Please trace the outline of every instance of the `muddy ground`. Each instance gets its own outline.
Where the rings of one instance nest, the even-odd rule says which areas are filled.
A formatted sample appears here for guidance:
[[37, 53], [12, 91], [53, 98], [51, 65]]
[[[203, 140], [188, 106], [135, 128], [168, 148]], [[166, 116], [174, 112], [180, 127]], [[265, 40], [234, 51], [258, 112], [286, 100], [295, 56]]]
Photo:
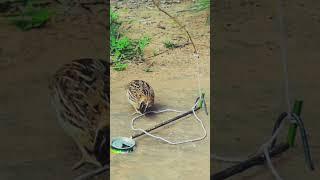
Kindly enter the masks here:
[[[123, 136], [128, 137], [137, 132], [132, 131], [130, 125], [134, 110], [128, 102], [125, 95], [125, 85], [135, 79], [140, 79], [149, 82], [155, 91], [155, 106], [151, 109], [156, 110], [160, 110], [168, 108], [187, 111], [190, 110], [198, 94], [196, 71], [197, 68], [196, 63], [193, 59], [193, 50], [190, 44], [183, 47], [170, 50], [155, 57], [147, 59], [146, 62], [139, 64], [130, 64], [127, 70], [120, 72], [111, 70], [111, 137]], [[133, 153], [124, 155], [115, 154], [111, 154], [111, 179], [144, 180], [158, 180], [162, 179], [175, 180], [179, 179], [184, 180], [205, 179], [209, 179], [210, 171], [210, 163], [209, 159], [210, 149], [210, 116], [206, 116], [203, 110], [198, 115], [203, 121], [208, 132], [208, 136], [202, 141], [179, 145], [170, 145], [147, 136], [142, 137], [137, 139], [137, 147]], [[145, 51], [145, 57], [153, 56], [153, 52], [161, 52], [167, 50], [162, 43], [166, 40], [172, 40], [178, 43], [182, 43], [186, 42], [184, 33], [164, 14], [155, 9], [153, 6], [141, 6], [137, 9], [131, 9], [125, 6], [119, 6], [118, 11], [121, 19], [125, 21], [123, 26], [126, 30], [126, 35], [133, 38], [139, 38], [146, 35], [152, 38], [150, 44]], [[193, 13], [185, 11], [191, 5], [190, 1], [168, 6], [165, 10], [176, 17], [187, 26], [186, 27], [190, 32], [200, 53], [201, 85], [206, 95], [208, 108], [210, 108], [210, 73], [209, 47], [210, 39], [209, 26], [206, 22], [208, 13], [206, 12]], [[174, 141], [178, 141], [202, 136], [202, 131], [201, 127], [194, 117], [190, 116], [179, 121], [171, 125], [159, 129], [154, 132], [157, 135]], [[165, 113], [151, 116], [137, 120], [136, 126], [144, 129], [166, 120], [177, 115], [177, 113]], [[150, 69], [153, 72], [145, 72], [144, 69], [153, 63]]]
[[[82, 8], [75, 8], [66, 16], [59, 15], [54, 21], [50, 21], [45, 27], [24, 32], [9, 24], [6, 18], [1, 17], [0, 24], [0, 80], [1, 84], [0, 93], [0, 135], [1, 139], [0, 150], [0, 179], [7, 180], [19, 180], [24, 179], [41, 180], [46, 179], [54, 180], [71, 179], [93, 167], [85, 166], [75, 172], [71, 170], [72, 165], [80, 159], [80, 154], [75, 144], [62, 130], [59, 125], [49, 102], [48, 79], [58, 68], [74, 59], [90, 57], [91, 58], [102, 58], [106, 59], [106, 28], [101, 26], [100, 22], [105, 22], [106, 11], [98, 13], [98, 11], [105, 8], [103, 5], [99, 6], [92, 6], [93, 11], [97, 14], [91, 15]], [[61, 10], [61, 6], [52, 6], [53, 9]], [[105, 179], [105, 175], [101, 175], [98, 179]]]
[[[229, 157], [243, 157], [254, 152], [270, 135], [275, 121], [280, 113], [287, 110], [284, 93], [283, 72], [279, 44], [279, 27], [277, 19], [277, 1], [261, 0], [253, 1], [227, 1], [216, 4], [214, 19], [215, 42], [214, 63], [214, 70], [215, 74], [213, 78], [214, 94], [213, 115], [214, 121], [212, 126], [214, 135], [212, 139], [215, 153]], [[302, 145], [298, 134], [296, 147], [282, 155], [274, 161], [275, 168], [283, 179], [299, 180], [304, 179], [319, 179], [320, 175], [319, 169], [320, 165], [320, 135], [319, 131], [320, 125], [319, 116], [320, 98], [319, 94], [320, 86], [318, 78], [320, 65], [318, 49], [320, 23], [319, 2], [309, 0], [295, 1], [286, 1], [285, 15], [288, 28], [288, 50], [289, 88], [291, 101], [298, 99], [304, 100], [302, 115], [310, 142], [311, 151], [316, 169], [314, 172], [310, 172], [305, 164]], [[269, 169], [265, 165], [251, 169], [239, 175], [231, 177], [230, 180], [267, 180], [274, 179]], [[211, 171], [216, 172], [232, 165], [215, 161], [211, 165]]]

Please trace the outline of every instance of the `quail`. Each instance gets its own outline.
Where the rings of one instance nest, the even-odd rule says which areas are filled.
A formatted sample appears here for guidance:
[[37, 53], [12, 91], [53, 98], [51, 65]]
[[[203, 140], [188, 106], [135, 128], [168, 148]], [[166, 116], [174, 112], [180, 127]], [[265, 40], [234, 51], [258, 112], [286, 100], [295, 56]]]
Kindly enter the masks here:
[[107, 147], [107, 143], [109, 140], [109, 98], [110, 100], [108, 79], [109, 77], [109, 65], [105, 60], [91, 59], [78, 59], [61, 67], [51, 78], [49, 88], [51, 101], [56, 112], [57, 118], [59, 123], [68, 135], [74, 140], [82, 155], [81, 160], [74, 164], [73, 169], [77, 169], [78, 168], [86, 163], [94, 164], [100, 167], [108, 163], [109, 157], [106, 153]]
[[133, 80], [128, 84], [126, 88], [127, 92], [126, 94], [129, 102], [134, 108], [136, 112], [136, 113], [143, 114], [147, 111], [147, 109], [154, 105], [154, 101], [155, 95], [153, 88], [146, 82], [142, 80]]

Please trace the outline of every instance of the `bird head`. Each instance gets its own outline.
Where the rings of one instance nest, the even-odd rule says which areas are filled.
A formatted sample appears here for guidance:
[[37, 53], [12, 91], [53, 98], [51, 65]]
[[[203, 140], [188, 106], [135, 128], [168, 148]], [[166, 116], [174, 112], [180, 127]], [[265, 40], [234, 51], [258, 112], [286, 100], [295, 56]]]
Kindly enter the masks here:
[[137, 109], [141, 114], [145, 113], [148, 108], [151, 107], [152, 104], [151, 104], [149, 99], [145, 98], [141, 98], [141, 99], [138, 105], [138, 109]]

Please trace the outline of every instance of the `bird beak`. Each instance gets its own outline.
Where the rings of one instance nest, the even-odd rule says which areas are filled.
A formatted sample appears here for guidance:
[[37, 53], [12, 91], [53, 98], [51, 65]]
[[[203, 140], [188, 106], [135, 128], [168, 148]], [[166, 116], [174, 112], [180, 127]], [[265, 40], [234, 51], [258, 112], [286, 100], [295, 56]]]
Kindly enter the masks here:
[[142, 101], [139, 107], [139, 110], [142, 114], [145, 113], [148, 106], [148, 103], [146, 104], [143, 102]]
[[148, 102], [144, 108], [144, 113], [145, 113], [148, 107]]

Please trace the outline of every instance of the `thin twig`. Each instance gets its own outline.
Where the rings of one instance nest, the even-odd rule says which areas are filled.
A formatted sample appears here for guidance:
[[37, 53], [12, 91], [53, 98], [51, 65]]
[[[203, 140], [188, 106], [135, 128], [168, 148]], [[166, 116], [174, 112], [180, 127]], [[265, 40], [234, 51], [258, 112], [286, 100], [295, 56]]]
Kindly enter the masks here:
[[167, 49], [156, 54], [146, 57], [145, 59], [149, 59], [157, 56], [169, 51], [175, 49], [185, 47], [185, 46], [190, 44], [190, 42], [185, 43], [180, 45], [176, 45], [174, 48], [170, 49]]
[[172, 20], [180, 26], [180, 28], [184, 29], [193, 46], [194, 50], [194, 53], [198, 54], [198, 52], [194, 43], [189, 32], [188, 31], [185, 27], [185, 26], [180, 23], [175, 17], [171, 15], [167, 12], [160, 8], [160, 4], [159, 6], [160, 3], [155, 1], [156, 0], [152, 0], [154, 5], [156, 6], [158, 10], [164, 13], [172, 19], [174, 19]]

